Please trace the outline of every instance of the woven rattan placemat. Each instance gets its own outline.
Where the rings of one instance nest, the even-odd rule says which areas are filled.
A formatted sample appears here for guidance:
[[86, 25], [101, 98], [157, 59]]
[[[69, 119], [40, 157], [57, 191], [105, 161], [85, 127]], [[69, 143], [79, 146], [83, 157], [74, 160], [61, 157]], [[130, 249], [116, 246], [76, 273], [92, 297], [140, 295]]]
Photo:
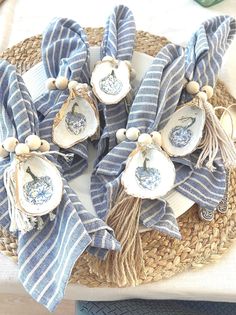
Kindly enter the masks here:
[[[146, 276], [140, 279], [139, 283], [146, 283], [170, 277], [189, 268], [199, 268], [211, 262], [218, 260], [229, 247], [236, 237], [236, 170], [231, 172], [230, 180], [228, 204], [228, 210], [226, 214], [222, 214], [216, 213], [214, 221], [209, 223], [199, 220], [197, 206], [193, 206], [190, 210], [178, 218], [181, 233], [183, 237], [181, 241], [173, 239], [158, 232], [150, 231], [142, 233], [142, 239], [144, 254]], [[40, 49], [42, 36], [38, 35], [30, 38], [23, 41], [2, 53], [0, 57], [6, 59], [17, 66], [18, 71], [22, 74], [36, 64], [41, 60], [41, 53]], [[84, 254], [78, 261], [72, 272], [70, 281], [74, 283], [79, 282], [85, 285], [97, 287], [102, 286], [116, 286], [111, 283], [106, 283], [102, 275], [96, 275], [90, 272], [88, 265], [87, 260], [90, 259], [89, 254]], [[152, 35], [146, 32], [138, 31], [135, 50], [154, 56], [168, 42], [166, 38]], [[17, 261], [17, 243], [16, 239], [5, 231], [0, 231], [0, 251], [6, 255]], [[218, 81], [214, 96], [210, 102], [215, 105], [227, 106], [235, 102], [234, 98], [229, 94], [222, 83]], [[87, 28], [86, 30], [90, 41], [90, 45], [99, 45], [101, 41], [103, 32], [103, 28]]]

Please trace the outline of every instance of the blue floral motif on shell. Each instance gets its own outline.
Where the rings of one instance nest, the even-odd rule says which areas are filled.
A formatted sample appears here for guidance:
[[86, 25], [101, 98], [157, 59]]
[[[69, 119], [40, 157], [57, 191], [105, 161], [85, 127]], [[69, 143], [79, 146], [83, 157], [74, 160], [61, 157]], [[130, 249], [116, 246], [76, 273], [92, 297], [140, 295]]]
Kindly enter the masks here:
[[139, 185], [143, 188], [150, 190], [153, 190], [159, 185], [161, 178], [159, 170], [155, 168], [150, 168], [146, 167], [146, 168], [142, 166], [143, 167], [137, 167], [135, 171], [135, 176], [137, 180]]
[[122, 82], [119, 80], [117, 78], [113, 70], [111, 73], [104, 78], [100, 80], [99, 85], [101, 90], [105, 93], [109, 95], [115, 95], [119, 94], [122, 88]]
[[34, 205], [41, 205], [47, 202], [51, 199], [53, 193], [53, 189], [52, 180], [49, 176], [45, 176], [37, 177], [32, 173], [30, 169], [29, 168], [26, 172], [30, 174], [32, 177], [34, 179], [26, 183], [23, 187], [24, 196], [28, 202]]

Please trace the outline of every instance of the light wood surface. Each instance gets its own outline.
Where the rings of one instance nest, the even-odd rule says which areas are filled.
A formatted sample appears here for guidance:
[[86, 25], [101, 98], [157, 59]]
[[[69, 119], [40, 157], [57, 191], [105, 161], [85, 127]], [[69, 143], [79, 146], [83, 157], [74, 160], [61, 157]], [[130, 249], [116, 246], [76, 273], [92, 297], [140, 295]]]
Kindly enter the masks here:
[[[1, 294], [0, 295], [0, 314], [3, 315], [33, 315], [31, 314], [38, 315], [47, 315], [52, 314], [43, 307], [32, 299], [31, 298], [19, 295]], [[75, 313], [75, 305], [74, 301], [70, 301], [66, 300], [68, 301], [62, 301], [62, 302], [58, 307], [54, 314], [55, 315], [74, 315]]]

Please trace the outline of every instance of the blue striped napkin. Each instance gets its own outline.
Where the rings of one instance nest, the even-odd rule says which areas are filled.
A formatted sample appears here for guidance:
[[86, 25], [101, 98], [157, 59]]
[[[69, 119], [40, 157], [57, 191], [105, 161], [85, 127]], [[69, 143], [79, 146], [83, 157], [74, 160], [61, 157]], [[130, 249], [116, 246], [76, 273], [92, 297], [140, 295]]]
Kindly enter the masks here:
[[[82, 83], [89, 83], [90, 79], [89, 59], [90, 59], [88, 42], [87, 37], [82, 27], [76, 22], [72, 20], [64, 18], [55, 18], [48, 26], [43, 34], [42, 45], [42, 59], [45, 71], [48, 78], [61, 76], [65, 76], [70, 80], [75, 80]], [[69, 89], [64, 90], [55, 90], [47, 92], [36, 99], [35, 104], [38, 114], [40, 122], [40, 136], [46, 140], [51, 144], [53, 149], [58, 150], [58, 146], [52, 143], [52, 128], [54, 119], [63, 104], [67, 99], [69, 95]], [[72, 179], [80, 175], [88, 165], [88, 140], [75, 145], [69, 149], [60, 149], [61, 153], [72, 153], [72, 161], [66, 163], [62, 158], [58, 158], [63, 170], [64, 177], [68, 180]]]
[[[215, 86], [218, 73], [222, 64], [223, 57], [225, 52], [231, 43], [236, 32], [236, 22], [234, 18], [227, 16], [217, 16], [202, 23], [199, 29], [192, 36], [186, 48], [185, 57], [185, 78], [188, 80], [193, 80], [198, 82], [200, 86], [209, 85], [213, 87]], [[220, 155], [216, 158], [214, 165], [216, 169], [214, 172], [210, 172], [205, 166], [199, 169], [194, 168], [199, 155], [199, 151], [197, 151], [185, 158], [191, 166], [191, 172], [183, 183], [183, 176], [181, 171], [177, 173], [177, 182], [182, 182], [181, 184], [176, 187], [179, 192], [209, 211], [213, 211], [217, 206], [224, 196], [226, 185], [226, 172], [222, 161]], [[181, 100], [181, 103], [190, 99], [190, 96], [183, 92]], [[178, 163], [178, 167], [181, 169], [185, 168]]]
[[[19, 278], [25, 288], [34, 299], [45, 306], [52, 312], [63, 297], [66, 284], [67, 284], [71, 271], [78, 257], [86, 250], [93, 254], [97, 255], [102, 259], [108, 250], [119, 250], [120, 246], [113, 236], [113, 231], [102, 221], [88, 212], [83, 206], [64, 178], [63, 180], [64, 188], [61, 203], [54, 211], [56, 215], [55, 220], [51, 221], [48, 215], [43, 217], [45, 224], [42, 230], [35, 229], [25, 234], [18, 233], [18, 254]], [[16, 71], [15, 67], [9, 64], [5, 61], [0, 61], [0, 68], [1, 74], [0, 85], [0, 127], [2, 140], [9, 136], [14, 136], [18, 138], [20, 142], [24, 142], [25, 138], [31, 134], [39, 134], [39, 123], [35, 107], [21, 77]], [[11, 164], [12, 156], [0, 160], [0, 222], [1, 228], [9, 230], [10, 220], [8, 212], [8, 200], [5, 188], [3, 182], [3, 176], [4, 170]], [[51, 154], [48, 158], [56, 165], [62, 174], [62, 167]]]
[[[119, 5], [114, 8], [106, 23], [100, 51], [101, 59], [106, 56], [110, 56], [116, 59], [131, 61], [135, 42], [135, 38], [136, 28], [133, 14], [129, 8], [123, 5]], [[98, 143], [97, 156], [95, 166], [102, 157], [112, 149], [116, 144], [116, 139], [115, 134], [118, 129], [125, 127], [128, 115], [126, 107], [126, 101], [125, 99], [117, 104], [111, 105], [106, 105], [99, 102], [99, 108], [102, 116], [102, 120], [104, 123], [102, 134]]]
[[[136, 95], [129, 114], [126, 128], [136, 127], [142, 132], [150, 132], [156, 129], [162, 119], [174, 112], [179, 100], [183, 88], [184, 80], [184, 50], [180, 47], [170, 44], [160, 51], [154, 59], [152, 64], [145, 75], [138, 91]], [[95, 209], [99, 217], [106, 218], [108, 212], [116, 198], [120, 184], [120, 178], [128, 156], [136, 146], [136, 142], [125, 140], [113, 148], [97, 165], [91, 184], [91, 193]], [[167, 230], [169, 234], [179, 238], [180, 234], [178, 228], [175, 217], [172, 210], [167, 204], [165, 200], [146, 200], [142, 201], [142, 209], [140, 219], [143, 224], [147, 227], [159, 230], [163, 232]]]
[[[167, 122], [170, 116], [174, 112], [181, 97], [184, 99], [185, 94], [181, 94], [184, 87], [184, 78], [197, 80], [201, 85], [208, 84], [214, 85], [218, 71], [222, 62], [223, 55], [230, 43], [235, 32], [235, 19], [225, 16], [220, 16], [203, 23], [198, 31], [193, 36], [186, 50], [185, 56], [182, 49], [173, 45], [168, 45], [161, 50], [154, 59], [153, 63], [146, 73], [132, 105], [126, 128], [137, 127], [140, 131], [149, 133], [154, 130], [161, 130]], [[176, 169], [176, 190], [206, 209], [213, 211], [222, 199], [226, 188], [226, 172], [220, 156], [214, 161], [215, 171], [211, 173], [205, 166], [199, 169], [194, 169], [199, 153], [199, 149], [190, 155], [183, 158], [172, 158]], [[99, 217], [104, 219], [116, 198], [120, 184], [120, 178], [128, 156], [137, 145], [133, 142], [126, 140], [112, 149], [98, 164], [95, 170], [91, 185], [91, 193], [95, 209]], [[180, 237], [178, 227], [172, 210], [164, 199], [155, 201], [149, 200], [143, 200], [140, 220], [146, 227], [159, 230], [172, 236]]]

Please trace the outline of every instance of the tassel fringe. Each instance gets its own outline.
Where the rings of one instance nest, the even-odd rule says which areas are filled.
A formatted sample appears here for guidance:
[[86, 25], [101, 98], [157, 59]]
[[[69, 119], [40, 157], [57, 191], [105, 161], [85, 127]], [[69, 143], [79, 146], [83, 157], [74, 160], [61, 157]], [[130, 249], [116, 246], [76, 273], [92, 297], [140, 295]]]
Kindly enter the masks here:
[[139, 232], [139, 221], [141, 205], [141, 199], [127, 195], [122, 187], [119, 193], [116, 201], [107, 218], [107, 224], [114, 230], [116, 238], [121, 244], [121, 251], [119, 252], [110, 251], [107, 255], [105, 260], [103, 261], [96, 260], [95, 265], [93, 259], [90, 263], [90, 267], [97, 275], [102, 274], [106, 276], [106, 281], [122, 287], [127, 286], [134, 286], [138, 284], [141, 277], [145, 275], [144, 269], [143, 252], [141, 238]]
[[215, 168], [214, 166], [214, 162], [219, 150], [225, 167], [230, 168], [236, 166], [236, 149], [233, 142], [223, 129], [219, 120], [215, 113], [215, 111], [213, 107], [210, 103], [201, 101], [200, 107], [204, 109], [206, 114], [206, 119], [204, 132], [202, 140], [198, 148], [202, 150], [196, 165], [196, 169], [202, 167], [204, 163], [208, 158], [206, 165], [212, 172]]

